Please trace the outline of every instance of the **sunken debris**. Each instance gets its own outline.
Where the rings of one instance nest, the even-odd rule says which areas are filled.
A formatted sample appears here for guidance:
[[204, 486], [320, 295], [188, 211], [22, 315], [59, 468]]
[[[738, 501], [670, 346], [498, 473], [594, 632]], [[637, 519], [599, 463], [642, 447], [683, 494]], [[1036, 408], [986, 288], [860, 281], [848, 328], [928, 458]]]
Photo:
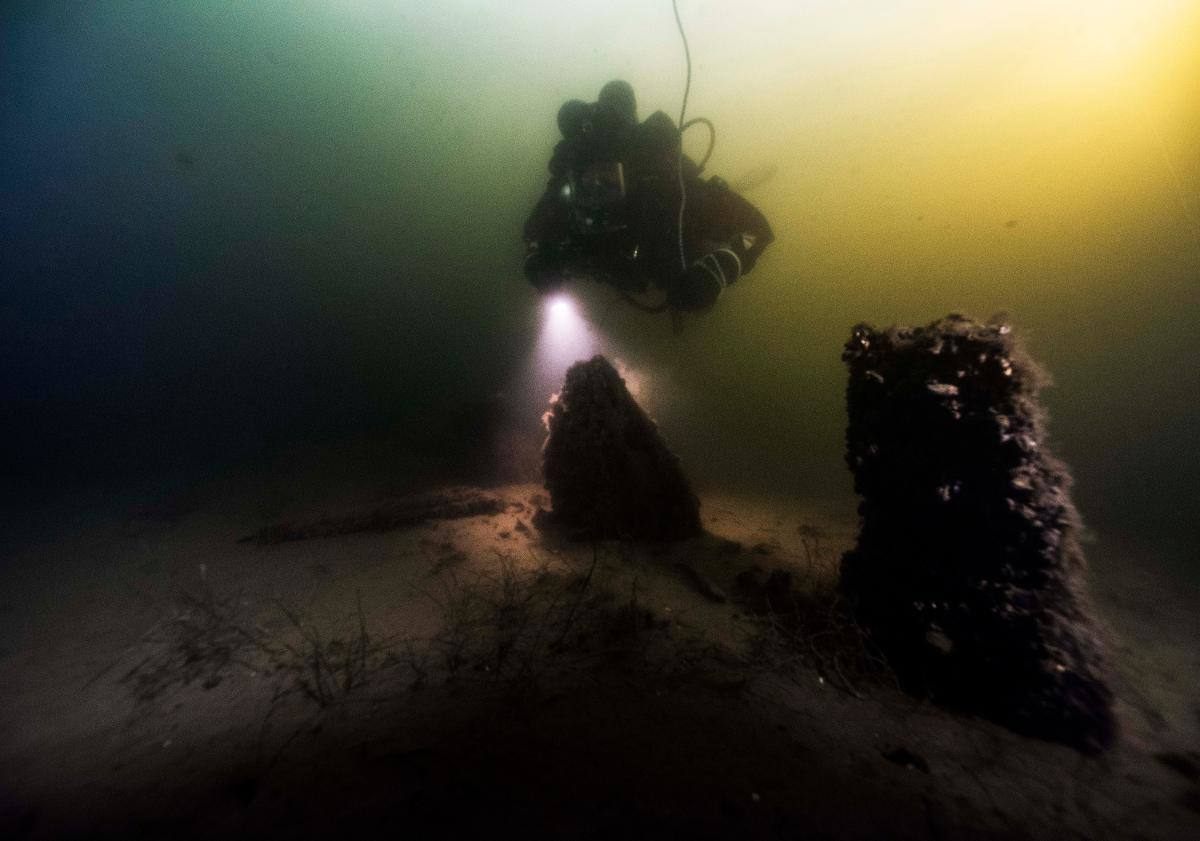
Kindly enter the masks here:
[[266, 526], [252, 534], [241, 538], [239, 542], [266, 545], [368, 532], [382, 532], [416, 527], [432, 521], [468, 518], [502, 513], [507, 507], [505, 501], [496, 494], [466, 487], [447, 487], [439, 490], [406, 495], [368, 509], [306, 521], [277, 523]]
[[599, 355], [576, 363], [568, 370], [562, 392], [553, 399], [545, 420], [549, 434], [543, 450], [544, 480], [554, 509], [550, 519], [581, 537], [669, 540], [687, 538], [702, 532], [698, 499], [692, 491], [676, 456], [666, 447], [654, 423], [631, 396], [622, 378], [607, 359]]
[[1083, 590], [1085, 561], [1079, 542], [1080, 520], [1069, 496], [1068, 468], [1047, 451], [1044, 415], [1036, 395], [1045, 378], [1002, 322], [983, 324], [953, 314], [926, 327], [880, 330], [864, 324], [856, 326], [842, 356], [849, 368], [847, 458], [860, 498], [861, 529], [856, 548], [843, 557], [840, 582], [862, 620], [909, 688], [994, 719], [1016, 731], [1096, 752], [1112, 744], [1116, 728], [1103, 646]]

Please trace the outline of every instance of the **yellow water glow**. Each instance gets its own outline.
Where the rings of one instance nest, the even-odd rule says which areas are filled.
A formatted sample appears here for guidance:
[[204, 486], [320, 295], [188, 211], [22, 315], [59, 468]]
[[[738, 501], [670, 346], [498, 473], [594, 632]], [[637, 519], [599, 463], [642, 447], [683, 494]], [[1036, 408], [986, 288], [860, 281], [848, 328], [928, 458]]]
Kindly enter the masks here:
[[[1194, 358], [1193, 324], [1200, 311], [1200, 1], [1188, 0], [678, 0], [694, 60], [688, 115], [711, 117], [718, 131], [708, 171], [736, 183], [752, 173], [774, 173], [746, 194], [770, 219], [778, 238], [752, 273], [724, 296], [721, 305], [676, 334], [618, 306], [590, 305], [589, 317], [607, 342], [639, 370], [651, 370], [689, 402], [663, 405], [660, 417], [682, 455], [723, 478], [770, 462], [796, 477], [848, 477], [841, 463], [845, 376], [837, 352], [854, 322], [923, 324], [954, 310], [984, 318], [1004, 310], [1059, 384], [1049, 395], [1056, 433], [1086, 488], [1130, 481], [1154, 459], [1162, 472], [1196, 426], [1197, 387], [1175, 381], [1176, 360]], [[378, 139], [382, 144], [431, 111], [464, 114], [460, 138], [451, 134], [449, 118], [433, 125], [459, 153], [449, 173], [471, 192], [517, 203], [494, 240], [515, 245], [520, 218], [544, 184], [544, 163], [556, 139], [554, 113], [566, 98], [592, 99], [607, 80], [622, 76], [634, 85], [643, 117], [658, 108], [678, 118], [685, 77], [683, 54], [669, 0], [399, 3], [361, 0], [324, 11], [354, 33], [355, 52], [379, 64], [370, 73], [422, 73], [412, 105], [399, 108]], [[420, 47], [406, 66], [381, 34], [401, 30]], [[1155, 442], [1151, 455], [1126, 448], [1124, 474], [1112, 468], [1110, 452], [1132, 439]], [[464, 225], [489, 217], [453, 208], [444, 221]], [[685, 138], [688, 152], [699, 157], [707, 137], [701, 130]]]
[[[755, 270], [710, 317], [661, 342], [685, 393], [714, 395], [677, 420], [701, 416], [738, 428], [749, 415], [775, 425], [762, 431], [788, 458], [817, 453], [835, 470], [841, 450], [843, 372], [836, 352], [853, 322], [924, 323], [955, 310], [982, 317], [1006, 310], [1060, 385], [1050, 396], [1060, 439], [1077, 463], [1101, 465], [1117, 439], [1139, 428], [1161, 440], [1180, 441], [1197, 394], [1193, 385], [1182, 396], [1167, 360], [1187, 357], [1190, 320], [1199, 316], [1195, 282], [1200, 275], [1200, 4], [1194, 0], [937, 2], [691, 2], [680, 0], [694, 63], [689, 115], [713, 118], [719, 135], [709, 170], [736, 182], [743, 174], [774, 169], [776, 176], [747, 194], [769, 217], [779, 237]], [[614, 21], [591, 23], [602, 34], [600, 54], [576, 54], [595, 75], [587, 82], [573, 80], [567, 57], [559, 96], [590, 96], [605, 74], [627, 74], [639, 92], [643, 112], [659, 107], [676, 116], [683, 87], [682, 53], [667, 3], [613, 9]], [[743, 451], [725, 450], [736, 463], [754, 463], [749, 440]], [[687, 145], [698, 156], [706, 138], [698, 131]], [[620, 338], [637, 342], [645, 327], [637, 323]], [[1144, 407], [1162, 405], [1168, 394], [1173, 405], [1152, 417]], [[1118, 427], [1094, 423], [1098, 415], [1123, 418]], [[803, 407], [802, 415], [787, 415], [780, 407]]]

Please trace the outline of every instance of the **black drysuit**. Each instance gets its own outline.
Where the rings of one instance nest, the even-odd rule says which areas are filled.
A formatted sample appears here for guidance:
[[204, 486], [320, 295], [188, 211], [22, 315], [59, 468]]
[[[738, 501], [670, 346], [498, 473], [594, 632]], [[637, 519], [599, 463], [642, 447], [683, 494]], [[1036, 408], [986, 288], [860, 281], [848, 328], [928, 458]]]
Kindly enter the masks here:
[[[669, 303], [676, 309], [703, 309], [712, 304], [719, 290], [750, 270], [774, 236], [763, 214], [718, 178], [702, 179], [698, 165], [681, 153], [679, 133], [672, 120], [660, 110], [639, 125], [631, 114], [613, 114], [598, 106], [575, 101], [564, 106], [558, 121], [564, 137], [557, 145], [549, 165], [551, 178], [524, 226], [527, 277], [540, 289], [552, 287], [567, 277], [584, 276], [607, 282], [629, 292], [642, 292], [652, 285], [666, 291]], [[685, 197], [681, 256], [679, 231], [681, 162]]]

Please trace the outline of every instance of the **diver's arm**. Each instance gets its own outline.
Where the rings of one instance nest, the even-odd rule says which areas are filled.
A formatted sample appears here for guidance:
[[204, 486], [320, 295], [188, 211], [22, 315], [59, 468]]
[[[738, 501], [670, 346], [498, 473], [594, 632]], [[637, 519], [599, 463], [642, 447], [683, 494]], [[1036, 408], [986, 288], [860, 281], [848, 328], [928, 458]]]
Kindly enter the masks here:
[[560, 140], [555, 146], [547, 167], [552, 176], [551, 184], [556, 180], [560, 182], [566, 178], [573, 164], [573, 160], [576, 155], [576, 145], [566, 140]]

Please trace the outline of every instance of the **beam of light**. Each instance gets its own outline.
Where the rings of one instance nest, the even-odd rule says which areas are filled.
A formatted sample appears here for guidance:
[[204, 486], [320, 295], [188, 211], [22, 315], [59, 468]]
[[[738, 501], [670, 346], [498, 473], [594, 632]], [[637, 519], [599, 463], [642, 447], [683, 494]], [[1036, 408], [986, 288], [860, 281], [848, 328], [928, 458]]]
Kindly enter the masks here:
[[551, 387], [546, 396], [560, 388], [567, 369], [577, 361], [586, 360], [599, 353], [606, 355], [617, 369], [633, 397], [640, 400], [647, 391], [645, 377], [631, 367], [619, 356], [609, 342], [604, 340], [582, 314], [579, 303], [568, 294], [560, 293], [545, 300], [542, 305], [542, 323], [537, 349], [537, 374], [540, 380]]
[[536, 363], [540, 377], [560, 382], [567, 368], [576, 361], [589, 358], [600, 351], [600, 343], [591, 327], [581, 314], [577, 302], [564, 292], [547, 297], [542, 303], [542, 319], [536, 354]]
[[567, 293], [561, 291], [541, 298], [539, 307], [536, 336], [527, 359], [510, 384], [509, 391], [516, 399], [516, 410], [519, 416], [532, 425], [529, 433], [536, 436], [532, 429], [537, 428], [554, 395], [561, 390], [567, 369], [577, 361], [589, 359], [596, 354], [607, 352], [607, 344], [588, 322], [579, 301]]
[[513, 398], [513, 408], [517, 421], [513, 435], [499, 444], [498, 457], [534, 466], [523, 471], [527, 481], [534, 481], [539, 473], [541, 461], [540, 453], [547, 434], [546, 413], [563, 388], [567, 370], [576, 362], [588, 360], [598, 354], [604, 355], [613, 363], [631, 395], [653, 416], [655, 407], [642, 402], [658, 392], [658, 380], [645, 371], [632, 368], [619, 357], [613, 341], [589, 322], [583, 302], [569, 293], [559, 292], [539, 300], [536, 335], [524, 364], [516, 371], [505, 392]]

